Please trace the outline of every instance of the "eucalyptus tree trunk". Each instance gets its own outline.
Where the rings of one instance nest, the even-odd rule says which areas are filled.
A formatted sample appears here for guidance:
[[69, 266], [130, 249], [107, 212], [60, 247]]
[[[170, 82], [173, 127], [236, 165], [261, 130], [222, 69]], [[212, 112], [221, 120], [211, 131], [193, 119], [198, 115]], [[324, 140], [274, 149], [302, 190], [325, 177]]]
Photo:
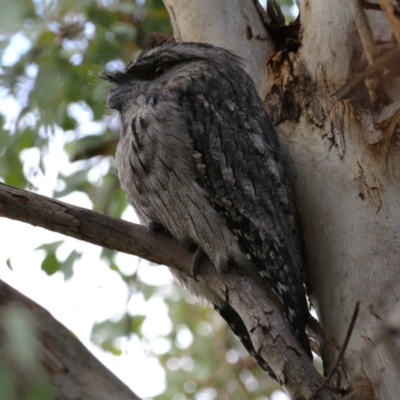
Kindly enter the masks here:
[[[382, 60], [379, 55], [396, 47], [394, 37], [399, 37], [399, 19], [391, 6], [391, 19], [381, 10], [360, 10], [361, 1], [341, 0], [330, 2], [302, 0], [300, 14], [300, 46], [296, 52], [288, 50], [274, 50], [276, 43], [269, 34], [252, 0], [204, 0], [200, 2], [185, 0], [164, 0], [171, 16], [176, 38], [185, 41], [206, 42], [229, 49], [241, 57], [275, 123], [281, 142], [283, 155], [294, 184], [302, 221], [308, 277], [307, 281], [309, 297], [317, 312], [322, 329], [322, 356], [326, 373], [332, 369], [345, 338], [356, 303], [360, 301], [360, 312], [339, 369], [329, 386], [337, 384], [352, 399], [396, 399], [400, 393], [399, 362], [393, 355], [398, 352], [391, 340], [390, 332], [396, 331], [396, 308], [400, 294], [399, 264], [400, 240], [400, 165], [399, 161], [400, 109], [400, 81], [389, 64], [395, 62], [390, 56]], [[378, 47], [379, 43], [386, 43], [386, 47]], [[387, 68], [377, 69], [378, 64]]]

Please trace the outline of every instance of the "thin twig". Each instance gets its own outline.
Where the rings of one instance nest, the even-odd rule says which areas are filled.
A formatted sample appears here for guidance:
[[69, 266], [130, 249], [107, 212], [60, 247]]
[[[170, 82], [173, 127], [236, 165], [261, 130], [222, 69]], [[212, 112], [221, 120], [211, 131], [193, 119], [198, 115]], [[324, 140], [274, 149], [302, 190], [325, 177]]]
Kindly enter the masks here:
[[253, 3], [256, 9], [263, 21], [266, 26], [270, 26], [272, 23], [271, 17], [270, 17], [268, 13], [261, 5], [258, 0], [253, 0]]
[[362, 4], [365, 9], [380, 11], [382, 11], [382, 10], [379, 4], [371, 3], [366, 0], [362, 0]]
[[337, 90], [337, 91], [334, 95], [338, 101], [347, 98], [348, 94], [352, 92], [358, 85], [368, 77], [382, 68], [386, 66], [395, 60], [399, 60], [400, 56], [400, 50], [396, 49], [387, 53], [376, 59], [374, 64], [370, 66], [363, 71], [354, 76], [347, 82]]
[[309, 399], [310, 400], [315, 399], [318, 392], [326, 386], [337, 370], [341, 361], [342, 361], [345, 352], [352, 334], [359, 311], [360, 303], [361, 302], [357, 301], [355, 307], [351, 321], [349, 326], [347, 332], [345, 339], [338, 356], [334, 365], [331, 371], [314, 393]]
[[379, 52], [375, 43], [370, 25], [364, 9], [362, 0], [349, 0], [350, 6], [352, 10], [353, 16], [357, 29], [359, 33], [362, 45], [368, 61], [369, 65], [372, 65]]
[[400, 5], [395, 5], [389, 0], [379, 0], [379, 1], [381, 8], [385, 14], [392, 29], [395, 37], [398, 43], [400, 44], [400, 20], [399, 9]]

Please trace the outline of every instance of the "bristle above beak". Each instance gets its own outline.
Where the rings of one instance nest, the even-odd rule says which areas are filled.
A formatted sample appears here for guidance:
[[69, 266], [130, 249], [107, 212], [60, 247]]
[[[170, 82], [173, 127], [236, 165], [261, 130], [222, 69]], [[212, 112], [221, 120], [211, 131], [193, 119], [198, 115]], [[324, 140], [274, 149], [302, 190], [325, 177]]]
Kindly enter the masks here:
[[100, 76], [100, 78], [112, 83], [119, 85], [125, 84], [130, 82], [131, 78], [130, 77], [126, 72], [116, 71], [104, 71]]

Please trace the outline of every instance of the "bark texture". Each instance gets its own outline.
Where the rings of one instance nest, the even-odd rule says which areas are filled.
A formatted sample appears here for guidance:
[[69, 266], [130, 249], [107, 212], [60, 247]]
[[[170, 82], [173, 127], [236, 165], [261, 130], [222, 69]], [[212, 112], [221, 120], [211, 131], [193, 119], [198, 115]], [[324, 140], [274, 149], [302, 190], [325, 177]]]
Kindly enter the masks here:
[[[330, 370], [344, 340], [356, 302], [361, 301], [360, 313], [340, 370], [341, 378], [340, 387], [350, 399], [390, 399], [400, 391], [399, 371], [378, 339], [389, 313], [399, 301], [400, 291], [398, 264], [400, 214], [399, 197], [400, 193], [399, 126], [400, 80], [393, 74], [377, 74], [378, 90], [384, 81], [386, 98], [370, 99], [375, 90], [364, 86], [372, 81], [362, 79], [344, 99], [336, 100], [335, 92], [374, 61], [374, 51], [366, 54], [355, 23], [349, 1], [343, 0], [327, 3], [315, 0], [301, 1], [302, 44], [296, 54], [288, 51], [270, 53], [272, 42], [266, 31], [258, 31], [258, 35], [243, 35], [247, 21], [241, 10], [245, 7], [247, 16], [252, 15], [256, 18], [252, 1], [207, 1], [202, 3], [172, 0], [165, 0], [178, 38], [206, 42], [228, 48], [253, 64], [247, 69], [256, 83], [266, 75], [266, 106], [277, 127], [288, 169], [294, 182], [298, 204], [302, 214], [308, 271], [308, 286], [311, 299], [318, 313], [324, 333], [323, 358], [326, 370]], [[390, 49], [392, 29], [384, 13], [378, 10], [367, 10], [367, 16], [375, 41], [385, 42]], [[396, 27], [396, 13], [392, 10], [391, 24]], [[269, 56], [266, 66], [266, 49]], [[231, 43], [241, 43], [237, 48]], [[199, 26], [199, 14], [203, 24]]]
[[[133, 392], [93, 356], [76, 338], [71, 332], [51, 316], [46, 310], [0, 280], [0, 356], [1, 366], [6, 368], [17, 389], [16, 398], [26, 398], [33, 388], [38, 388], [37, 384], [48, 385], [49, 390], [60, 400], [74, 400], [78, 399], [93, 400], [141, 400]], [[12, 326], [25, 328], [23, 332], [14, 331]], [[27, 340], [19, 343], [17, 338], [22, 336]], [[1, 390], [4, 396], [4, 386]], [[19, 344], [21, 348], [15, 347]]]

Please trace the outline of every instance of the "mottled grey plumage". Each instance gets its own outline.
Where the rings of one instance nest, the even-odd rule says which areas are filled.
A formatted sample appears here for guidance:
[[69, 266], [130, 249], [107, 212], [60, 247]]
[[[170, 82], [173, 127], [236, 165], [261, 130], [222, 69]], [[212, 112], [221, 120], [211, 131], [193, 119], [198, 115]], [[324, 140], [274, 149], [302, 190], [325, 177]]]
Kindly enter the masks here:
[[[158, 224], [164, 227], [180, 242], [193, 243], [202, 248], [217, 268], [237, 268], [257, 281], [263, 286], [270, 287], [279, 298], [289, 327], [301, 345], [310, 353], [305, 324], [308, 313], [303, 283], [303, 267], [299, 246], [294, 205], [291, 192], [279, 158], [279, 144], [276, 133], [250, 78], [241, 67], [237, 57], [222, 49], [200, 43], [169, 43], [144, 53], [123, 72], [106, 73], [106, 79], [116, 84], [108, 98], [109, 107], [119, 111], [122, 125], [121, 136], [116, 155], [116, 161], [122, 188], [144, 224]], [[248, 349], [254, 353], [244, 324], [226, 302], [204, 285], [191, 278], [172, 271], [176, 278], [194, 294], [214, 304], [238, 333]]]

